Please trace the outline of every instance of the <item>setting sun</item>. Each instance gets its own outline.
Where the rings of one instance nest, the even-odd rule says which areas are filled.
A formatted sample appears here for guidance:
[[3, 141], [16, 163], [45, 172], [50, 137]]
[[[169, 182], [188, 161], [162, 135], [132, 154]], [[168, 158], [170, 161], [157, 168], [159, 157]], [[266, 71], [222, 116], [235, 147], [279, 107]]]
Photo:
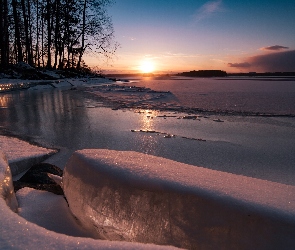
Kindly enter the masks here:
[[140, 71], [143, 73], [150, 73], [154, 71], [155, 69], [155, 67], [154, 62], [153, 62], [149, 60], [144, 60], [146, 61], [142, 61], [139, 67]]

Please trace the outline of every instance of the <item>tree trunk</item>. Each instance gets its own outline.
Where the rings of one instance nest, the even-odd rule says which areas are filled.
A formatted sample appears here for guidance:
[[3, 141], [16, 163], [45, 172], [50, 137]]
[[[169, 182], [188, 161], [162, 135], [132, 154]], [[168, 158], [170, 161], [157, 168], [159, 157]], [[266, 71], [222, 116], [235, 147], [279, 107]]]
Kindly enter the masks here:
[[[29, 27], [28, 16], [27, 12], [30, 10], [27, 11], [26, 8], [25, 0], [21, 0], [22, 9], [23, 15], [24, 26], [25, 36], [25, 46], [26, 58], [27, 62], [29, 65], [33, 65], [33, 60], [31, 50], [31, 46], [29, 34]], [[30, 7], [28, 6], [27, 6], [28, 8]]]
[[55, 14], [56, 12], [55, 19], [55, 51], [55, 55], [54, 66], [55, 70], [57, 68], [58, 58], [60, 43], [60, 0], [56, 0], [56, 9]]
[[29, 31], [28, 29], [29, 35], [30, 51], [30, 55], [31, 65], [34, 66], [35, 66], [33, 59], [34, 55], [33, 57], [33, 47], [32, 30], [32, 22], [31, 9], [31, 5], [30, 1], [32, 0], [27, 0], [28, 10], [28, 21]]
[[41, 47], [42, 63], [42, 67], [46, 66], [45, 65], [44, 56], [44, 20], [45, 22], [44, 17], [44, 5], [42, 5], [42, 12], [41, 17], [42, 15], [41, 22], [41, 31], [42, 29], [41, 38]]
[[40, 67], [40, 59], [39, 42], [39, 35], [40, 37], [39, 30], [39, 0], [37, 0], [36, 3], [36, 37], [35, 54], [35, 66], [36, 64], [39, 69]]
[[0, 65], [3, 66], [5, 64], [3, 60], [4, 47], [3, 40], [4, 31], [3, 30], [3, 19], [4, 9], [4, 5], [2, 1], [3, 0], [0, 0], [0, 50], [1, 54], [0, 59]]
[[79, 57], [77, 65], [77, 69], [80, 69], [81, 67], [81, 62], [84, 51], [85, 41], [85, 34], [86, 18], [86, 12], [87, 4], [87, 0], [84, 0], [83, 11], [82, 29], [82, 30], [81, 47], [79, 55]]
[[17, 11], [17, 4], [16, 0], [12, 0], [13, 14], [15, 33], [15, 41], [17, 49], [17, 54], [16, 58], [17, 62], [22, 62], [23, 60], [22, 47], [20, 35], [19, 24], [19, 19]]
[[47, 4], [46, 9], [47, 7], [47, 17], [46, 15], [47, 23], [47, 41], [48, 45], [47, 52], [47, 63], [46, 67], [49, 68], [51, 68], [51, 42], [52, 44], [51, 37], [51, 10], [51, 4], [50, 0], [47, 0]]

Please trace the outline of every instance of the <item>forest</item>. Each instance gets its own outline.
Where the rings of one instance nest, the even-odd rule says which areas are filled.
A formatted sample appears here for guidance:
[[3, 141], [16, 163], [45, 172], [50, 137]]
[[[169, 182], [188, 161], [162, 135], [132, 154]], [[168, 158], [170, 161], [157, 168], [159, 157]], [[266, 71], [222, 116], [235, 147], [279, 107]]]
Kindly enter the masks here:
[[82, 57], [88, 53], [94, 56], [108, 58], [113, 56], [118, 46], [114, 39], [114, 32], [111, 19], [107, 13], [107, 7], [112, 4], [112, 0], [0, 0], [0, 67], [5, 68], [13, 64], [20, 62], [24, 62], [36, 68], [61, 69], [78, 69], [88, 68]]

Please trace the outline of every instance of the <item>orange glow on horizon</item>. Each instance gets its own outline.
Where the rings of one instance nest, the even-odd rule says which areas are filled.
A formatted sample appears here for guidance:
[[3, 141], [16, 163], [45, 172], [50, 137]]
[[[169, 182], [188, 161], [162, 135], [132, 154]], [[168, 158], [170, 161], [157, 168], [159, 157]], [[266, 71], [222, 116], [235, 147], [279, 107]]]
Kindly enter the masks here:
[[239, 72], [247, 73], [252, 69], [246, 68], [236, 68], [228, 67], [227, 61], [239, 61], [239, 57], [223, 58], [219, 60], [215, 59], [210, 56], [202, 55], [204, 56], [199, 55], [195, 57], [184, 57], [176, 55], [177, 56], [164, 56], [160, 54], [154, 54], [147, 57], [144, 55], [123, 55], [117, 60], [112, 61], [110, 64], [97, 60], [97, 58], [87, 57], [87, 62], [89, 66], [93, 69], [101, 69], [104, 73], [113, 74], [171, 74], [185, 72], [195, 70], [223, 70], [229, 73], [241, 73]]
[[142, 61], [139, 67], [140, 72], [143, 73], [151, 73], [155, 71], [155, 65], [153, 61], [149, 60], [146, 60]]

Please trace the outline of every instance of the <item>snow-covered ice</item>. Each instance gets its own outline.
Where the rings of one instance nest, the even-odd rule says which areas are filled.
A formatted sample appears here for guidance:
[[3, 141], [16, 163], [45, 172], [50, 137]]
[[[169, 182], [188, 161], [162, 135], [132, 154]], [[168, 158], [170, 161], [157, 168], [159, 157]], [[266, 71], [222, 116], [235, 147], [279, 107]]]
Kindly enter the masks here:
[[193, 249], [197, 248], [206, 249], [280, 249], [290, 249], [295, 246], [295, 187], [263, 180], [256, 179], [188, 165], [163, 158], [127, 151], [116, 151], [101, 149], [88, 149], [75, 152], [68, 162], [64, 170], [63, 187], [71, 210], [81, 223], [100, 238], [169, 245]]
[[25, 141], [18, 139], [19, 138], [8, 137], [0, 135], [0, 149], [5, 155], [7, 159], [11, 169], [12, 175], [16, 175], [26, 170], [33, 165], [44, 160], [53, 154], [57, 152], [56, 150], [39, 147], [31, 144]]

